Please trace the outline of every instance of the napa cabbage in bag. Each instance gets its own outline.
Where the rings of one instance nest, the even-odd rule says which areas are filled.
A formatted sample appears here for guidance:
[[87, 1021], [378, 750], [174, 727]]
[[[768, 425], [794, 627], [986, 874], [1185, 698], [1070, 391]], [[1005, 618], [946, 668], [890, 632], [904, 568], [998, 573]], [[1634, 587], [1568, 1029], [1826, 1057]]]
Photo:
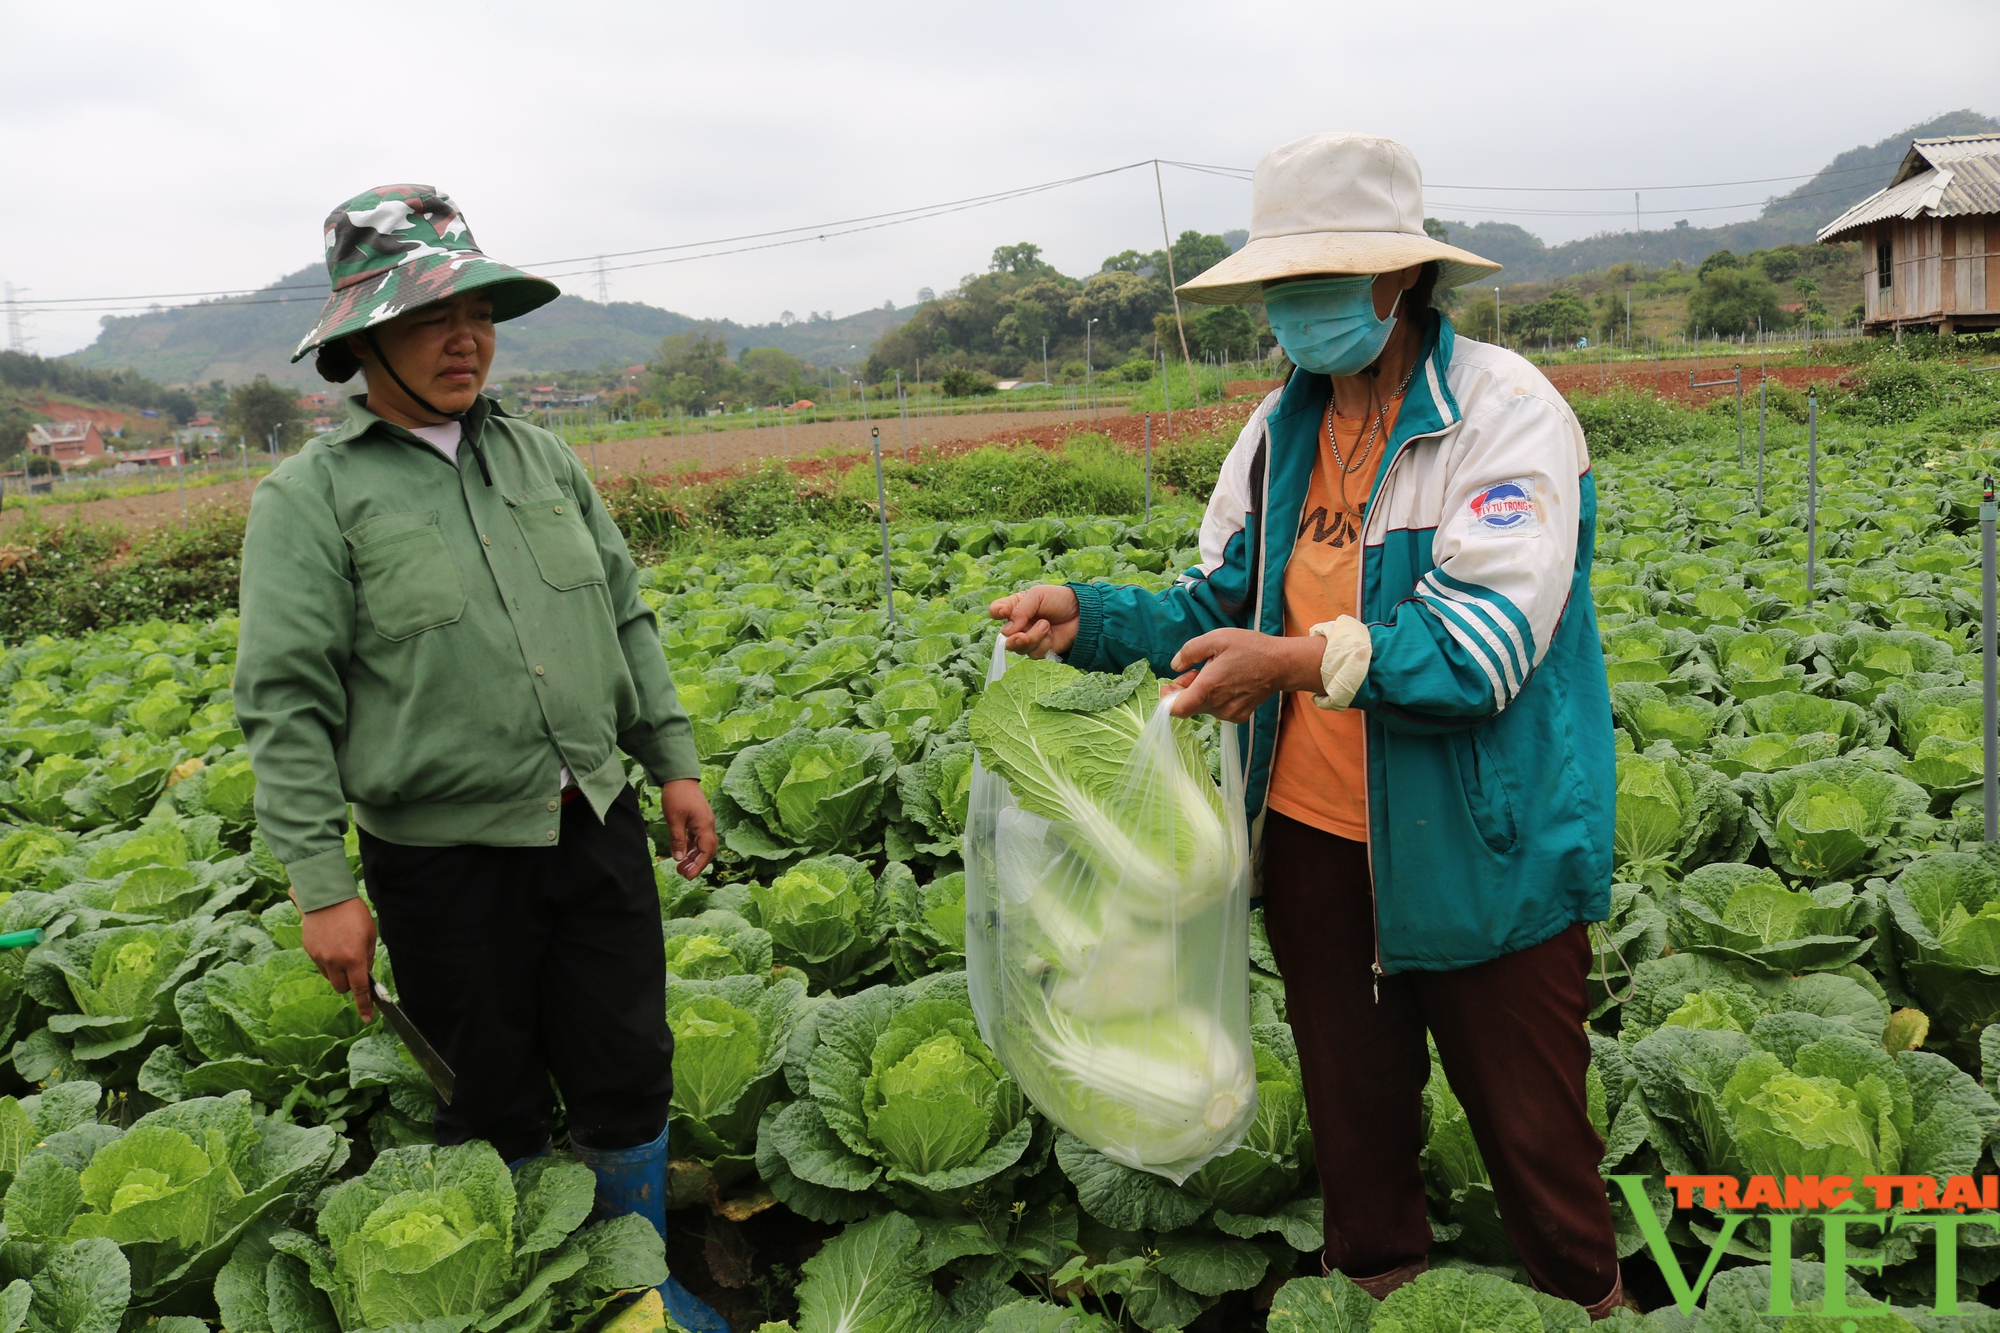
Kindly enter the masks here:
[[991, 676], [969, 723], [976, 754], [965, 836], [968, 978], [981, 1034], [1032, 1101], [1050, 1120], [1123, 1165], [1181, 1182], [1208, 1161], [1237, 1147], [1256, 1110], [1256, 1068], [1250, 1039], [1247, 977], [1249, 856], [1235, 727], [1222, 725], [1221, 783], [1212, 777], [1195, 722], [1172, 718], [1149, 668], [1140, 662], [1123, 674], [1087, 673], [1055, 661], [1008, 660], [997, 643]]

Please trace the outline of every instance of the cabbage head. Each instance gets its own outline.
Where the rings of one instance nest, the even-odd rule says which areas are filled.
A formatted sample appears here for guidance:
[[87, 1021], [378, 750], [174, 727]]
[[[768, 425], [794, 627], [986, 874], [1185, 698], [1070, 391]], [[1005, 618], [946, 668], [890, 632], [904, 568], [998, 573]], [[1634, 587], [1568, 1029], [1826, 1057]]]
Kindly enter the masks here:
[[1904, 775], [1919, 783], [1933, 796], [1933, 812], [1942, 814], [1956, 795], [1982, 785], [1984, 773], [1982, 691], [1976, 685], [1940, 686], [1914, 690], [1894, 682], [1885, 688], [1876, 706], [1894, 720], [1897, 745], [1911, 760], [1903, 768]]
[[1669, 746], [1657, 745], [1649, 754], [1621, 754], [1617, 761], [1617, 795], [1614, 842], [1620, 878], [1649, 882], [1710, 861], [1739, 858], [1753, 845], [1755, 833], [1745, 817], [1742, 802], [1725, 777], [1705, 765], [1679, 758]]
[[773, 966], [773, 947], [770, 933], [752, 925], [734, 911], [710, 909], [692, 917], [665, 919], [662, 928], [667, 971], [672, 978], [690, 981], [740, 975], [767, 977]]
[[903, 765], [897, 773], [897, 789], [905, 819], [915, 826], [908, 835], [913, 851], [938, 858], [960, 856], [969, 805], [975, 747], [963, 741], [940, 744], [916, 762]]
[[1704, 749], [1724, 717], [1715, 704], [1693, 695], [1672, 696], [1657, 685], [1630, 682], [1614, 685], [1611, 690], [1614, 721], [1630, 735], [1635, 749], [1643, 752], [1657, 742], [1666, 741], [1685, 756]]
[[1746, 1034], [1728, 1023], [1663, 1024], [1629, 1048], [1647, 1110], [1700, 1173], [1742, 1175], [1935, 1175], [1971, 1174], [2000, 1118], [2000, 1107], [1977, 1083], [1942, 1057], [1925, 1051], [1886, 1052], [1880, 1039], [1870, 1040], [1844, 1018], [1781, 1010], [1756, 1019]]
[[1745, 797], [1750, 818], [1774, 865], [1789, 877], [1814, 882], [1870, 873], [1888, 866], [1917, 839], [1928, 837], [1936, 823], [1927, 815], [1930, 799], [1921, 787], [1904, 777], [1856, 759], [1834, 757], [1776, 773], [1744, 773], [1735, 783]]
[[[1649, 618], [1600, 631], [1609, 681], [1615, 684], [1627, 681], [1656, 684], [1665, 688], [1676, 669], [1692, 654], [1697, 642], [1694, 634], [1686, 629], [1665, 629]], [[1599, 609], [1606, 609], [1601, 599]]]
[[1953, 664], [1954, 652], [1952, 645], [1916, 630], [1886, 630], [1855, 626], [1824, 644], [1814, 663], [1822, 673], [1832, 676], [1833, 692], [1843, 699], [1863, 705], [1872, 703], [1891, 682], [1919, 690], [1933, 686], [1958, 684], [1960, 678]]
[[1772, 869], [1733, 863], [1716, 863], [1694, 871], [1663, 895], [1669, 922], [1669, 939], [1674, 949], [1730, 959], [1767, 972], [1786, 974], [1839, 969], [1861, 958], [1870, 948], [1882, 905], [1873, 891], [1858, 893], [1847, 882], [1828, 882], [1808, 891], [1790, 888]]
[[899, 888], [894, 934], [890, 941], [891, 957], [899, 979], [907, 983], [931, 972], [964, 969], [967, 933], [965, 872], [955, 871], [919, 886], [912, 877], [897, 880]]
[[[148, 1048], [177, 1033], [181, 1021], [173, 1003], [176, 990], [220, 952], [213, 921], [198, 918], [173, 923], [116, 926], [51, 941], [31, 953], [23, 979], [31, 995], [53, 1010], [46, 1031], [67, 1057], [88, 1066], [114, 1061], [135, 1069]], [[16, 1067], [23, 1064], [24, 1050], [15, 1048]]]
[[845, 855], [807, 857], [766, 884], [750, 885], [745, 914], [769, 934], [777, 961], [799, 968], [817, 991], [838, 990], [890, 963], [885, 942], [894, 919], [885, 889], [862, 863]]
[[941, 973], [907, 986], [873, 988], [820, 1005], [793, 1040], [786, 1077], [801, 1099], [766, 1111], [756, 1137], [758, 1171], [781, 1202], [815, 1221], [846, 1221], [894, 1208], [931, 1217], [969, 1217], [1004, 1237], [1013, 1181], [1047, 1162], [1050, 1135], [978, 1032], [962, 973]]
[[[47, 1249], [92, 1236], [115, 1242], [128, 1260], [134, 1310], [171, 1307], [206, 1289], [242, 1235], [261, 1219], [286, 1217], [347, 1160], [347, 1144], [331, 1128], [301, 1128], [255, 1115], [246, 1092], [222, 1098], [193, 1099], [142, 1116], [126, 1131], [89, 1121], [50, 1136], [21, 1159], [2, 1205], [10, 1239]], [[43, 1095], [44, 1111], [56, 1089]]]
[[889, 734], [899, 760], [906, 762], [923, 752], [928, 741], [947, 732], [964, 711], [966, 691], [963, 683], [915, 664], [895, 667], [872, 682], [873, 694], [856, 705], [856, 715], [862, 726]]
[[342, 1120], [349, 1110], [348, 1052], [365, 1031], [348, 997], [334, 991], [302, 949], [274, 950], [256, 962], [225, 962], [181, 986], [174, 999], [182, 1030], [182, 1047], [161, 1046], [150, 1056], [140, 1075], [140, 1088], [167, 1102], [243, 1089], [265, 1106], [307, 1107], [319, 1121]]
[[672, 1181], [677, 1202], [688, 1202], [729, 1187], [754, 1174], [755, 1135], [759, 1119], [775, 1095], [783, 1091], [782, 1068], [791, 1036], [807, 1008], [804, 984], [795, 977], [732, 976], [711, 980], [669, 982], [666, 997], [667, 1018], [675, 1040], [671, 1143], [676, 1164]]
[[1842, 752], [1840, 737], [1828, 731], [1794, 736], [1776, 733], [1762, 733], [1743, 736], [1717, 736], [1711, 741], [1707, 761], [1709, 766], [1726, 777], [1733, 778], [1748, 772], [1769, 773], [1836, 756]]
[[1731, 734], [1749, 737], [1769, 736], [1801, 739], [1809, 735], [1832, 735], [1838, 742], [1838, 752], [1887, 744], [1888, 730], [1886, 718], [1856, 703], [1795, 691], [1780, 691], [1745, 699], [1734, 711], [1728, 725]]
[[596, 1313], [618, 1293], [655, 1285], [667, 1278], [662, 1238], [644, 1218], [629, 1213], [592, 1226], [582, 1225], [593, 1204], [595, 1180], [587, 1166], [552, 1158], [533, 1159], [511, 1174], [489, 1143], [475, 1141], [452, 1147], [415, 1146], [383, 1152], [365, 1175], [342, 1183], [319, 1198], [316, 1238], [299, 1231], [281, 1230], [269, 1240], [270, 1258], [254, 1249], [231, 1260], [230, 1281], [216, 1286], [225, 1327], [268, 1327], [273, 1312], [258, 1296], [283, 1290], [320, 1304], [327, 1327], [381, 1329], [438, 1319], [457, 1329], [568, 1327]]
[[1934, 852], [1912, 862], [1884, 891], [1896, 956], [1904, 982], [1933, 1021], [1937, 1044], [1969, 1059], [1982, 1027], [2000, 1019], [2000, 857], [1991, 849], [1976, 853]]
[[848, 686], [869, 674], [887, 654], [887, 647], [880, 638], [863, 633], [826, 638], [800, 654], [773, 676], [781, 694], [796, 696], [823, 689]]
[[1716, 956], [1693, 953], [1675, 953], [1640, 964], [1634, 970], [1631, 1000], [1621, 1009], [1619, 1039], [1627, 1048], [1663, 1026], [1748, 1033], [1759, 1019], [1777, 1012], [1804, 1012], [1847, 1025], [1861, 1039], [1880, 1044], [1891, 1011], [1878, 983], [1857, 965], [1835, 972], [1814, 972], [1795, 977], [1779, 975]]
[[1794, 631], [1779, 627], [1749, 631], [1718, 625], [1706, 631], [1703, 655], [1729, 694], [1739, 700], [1799, 689], [1808, 671], [1798, 659], [1802, 637]]
[[796, 728], [772, 740], [745, 747], [731, 762], [717, 792], [717, 820], [728, 848], [740, 856], [776, 862], [835, 850], [866, 851], [879, 845], [881, 812], [895, 773], [893, 744], [888, 735], [831, 727], [817, 730]]

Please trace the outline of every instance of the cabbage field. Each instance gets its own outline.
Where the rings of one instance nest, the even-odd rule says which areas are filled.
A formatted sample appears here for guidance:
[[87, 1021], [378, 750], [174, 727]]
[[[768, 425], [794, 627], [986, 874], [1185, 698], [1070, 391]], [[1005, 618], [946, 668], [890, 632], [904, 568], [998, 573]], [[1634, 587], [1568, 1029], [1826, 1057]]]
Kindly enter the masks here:
[[[718, 865], [695, 886], [661, 873], [668, 1016], [676, 1034], [670, 1264], [747, 1328], [784, 1316], [798, 1333], [1213, 1328], [1553, 1333], [1585, 1325], [1584, 1311], [1521, 1284], [1465, 1114], [1440, 1074], [1425, 1097], [1434, 1270], [1381, 1305], [1317, 1269], [1321, 1205], [1282, 986], [1253, 917], [1251, 1014], [1258, 1107], [1242, 1146], [1177, 1185], [1111, 1161], [1044, 1119], [981, 1040], [966, 995], [962, 842], [974, 753], [970, 720], [992, 654], [987, 601], [1032, 580], [1105, 579], [1163, 587], [1192, 560], [1197, 512], [1177, 508], [1140, 523], [1106, 517], [894, 526], [890, 616], [878, 534], [832, 529], [679, 554], [643, 572], [726, 844]], [[1603, 1172], [1651, 1176], [1654, 1209], [1692, 1276], [1722, 1224], [1702, 1207], [1673, 1213], [1662, 1174], [1965, 1175], [1991, 1171], [2000, 1102], [2000, 858], [1980, 850], [1977, 477], [1993, 453], [1910, 432], [1822, 450], [1813, 587], [1807, 586], [1803, 447], [1773, 450], [1761, 513], [1732, 441], [1599, 461], [1602, 514], [1594, 585], [1618, 727], [1618, 881], [1593, 981], [1591, 1108], [1607, 1140]], [[575, 1329], [603, 1320], [616, 1293], [660, 1280], [660, 1249], [628, 1224], [587, 1225], [588, 1173], [558, 1157], [509, 1176], [488, 1147], [429, 1145], [430, 1088], [390, 1035], [362, 1025], [304, 957], [281, 871], [253, 829], [251, 774], [230, 704], [235, 622], [145, 624], [14, 647], [0, 661], [0, 932], [41, 928], [45, 942], [0, 953], [0, 1049], [10, 1053], [15, 1095], [0, 1098], [0, 1333], [110, 1333], [156, 1321], [253, 1333]], [[1849, 1244], [1883, 1266], [1855, 1273], [1876, 1297], [1913, 1309], [1934, 1297], [1935, 1229], [1919, 1222]], [[1773, 1231], [1758, 1220], [1735, 1229], [1708, 1302], [1760, 1309]], [[2000, 1278], [2000, 1229], [1962, 1228], [1956, 1279], [1965, 1297]], [[738, 1261], [779, 1225], [820, 1245], [796, 1275]], [[1623, 1198], [1613, 1204], [1633, 1285], [1653, 1266]], [[1817, 1226], [1792, 1231], [1797, 1257], [1817, 1257]], [[1671, 1310], [1644, 1322], [1681, 1333]]]

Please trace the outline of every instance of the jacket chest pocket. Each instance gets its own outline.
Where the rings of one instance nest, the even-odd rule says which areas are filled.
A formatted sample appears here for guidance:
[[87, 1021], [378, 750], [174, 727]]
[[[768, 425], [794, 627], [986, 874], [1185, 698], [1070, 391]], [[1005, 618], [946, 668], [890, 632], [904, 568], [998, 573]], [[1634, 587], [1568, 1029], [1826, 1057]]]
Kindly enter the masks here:
[[508, 499], [516, 523], [544, 581], [560, 591], [605, 582], [605, 573], [597, 548], [574, 498], [562, 488], [549, 485]]
[[396, 642], [460, 620], [467, 602], [463, 582], [438, 523], [438, 512], [382, 514], [345, 532], [362, 597], [378, 635]]

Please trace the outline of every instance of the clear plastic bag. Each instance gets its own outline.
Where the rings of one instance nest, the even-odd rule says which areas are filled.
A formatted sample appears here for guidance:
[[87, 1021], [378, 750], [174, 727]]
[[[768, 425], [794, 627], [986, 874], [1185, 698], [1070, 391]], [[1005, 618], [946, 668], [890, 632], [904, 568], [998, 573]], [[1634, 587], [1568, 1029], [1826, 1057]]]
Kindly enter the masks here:
[[[1048, 784], [1034, 779], [1027, 810], [1003, 776], [974, 762], [965, 840], [968, 988], [982, 1035], [1042, 1114], [1115, 1161], [1180, 1183], [1208, 1161], [1236, 1148], [1256, 1113], [1256, 1072], [1249, 1031], [1247, 958], [1250, 869], [1236, 726], [1221, 724], [1221, 784], [1216, 783], [1191, 725], [1149, 701], [1156, 681], [1084, 676], [1092, 704], [1121, 689], [1134, 716], [1118, 720], [1140, 730], [1122, 769], [1066, 774], [1052, 761]], [[988, 687], [1009, 668], [1004, 648], [997, 642]]]

